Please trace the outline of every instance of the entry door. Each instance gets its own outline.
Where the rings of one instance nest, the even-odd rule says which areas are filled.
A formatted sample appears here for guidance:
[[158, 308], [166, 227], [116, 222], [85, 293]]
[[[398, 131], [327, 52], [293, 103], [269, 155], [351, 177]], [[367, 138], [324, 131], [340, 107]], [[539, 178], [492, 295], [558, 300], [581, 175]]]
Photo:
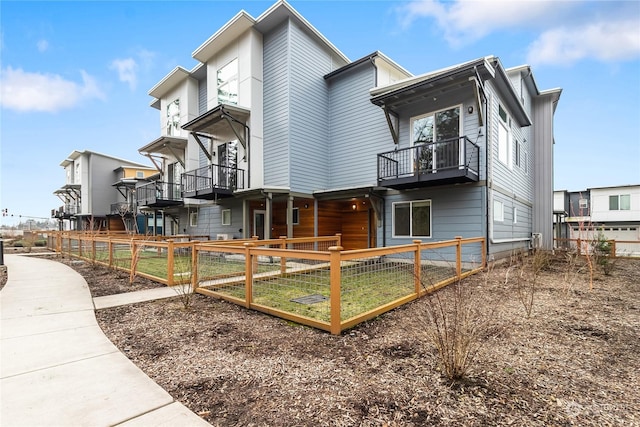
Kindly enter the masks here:
[[265, 238], [265, 224], [266, 210], [254, 210], [253, 232], [253, 236], [258, 236], [259, 239], [262, 240]]

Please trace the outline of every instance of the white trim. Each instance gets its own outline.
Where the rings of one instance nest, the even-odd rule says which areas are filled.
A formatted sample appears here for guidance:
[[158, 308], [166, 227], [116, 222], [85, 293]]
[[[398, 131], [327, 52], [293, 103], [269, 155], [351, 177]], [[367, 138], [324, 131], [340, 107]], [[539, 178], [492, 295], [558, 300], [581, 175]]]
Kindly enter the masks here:
[[[432, 199], [422, 199], [420, 200], [413, 200], [393, 202], [392, 205], [392, 222], [391, 226], [392, 238], [432, 238], [433, 234], [432, 226], [433, 220], [433, 204]], [[429, 210], [429, 235], [426, 236], [422, 235], [414, 235], [412, 227], [413, 205], [415, 203], [419, 203], [422, 202], [428, 202]], [[396, 209], [396, 205], [409, 205], [409, 235], [396, 235], [395, 223]]]

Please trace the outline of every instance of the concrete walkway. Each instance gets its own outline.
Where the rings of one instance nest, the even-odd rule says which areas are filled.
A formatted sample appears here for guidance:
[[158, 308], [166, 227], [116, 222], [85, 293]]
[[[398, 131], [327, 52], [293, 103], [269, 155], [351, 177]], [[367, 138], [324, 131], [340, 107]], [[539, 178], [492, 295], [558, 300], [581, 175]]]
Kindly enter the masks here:
[[206, 422], [178, 402], [140, 370], [107, 339], [98, 325], [94, 313], [94, 305], [86, 281], [71, 268], [55, 261], [18, 255], [5, 255], [5, 263], [8, 267], [8, 282], [0, 293], [1, 327], [0, 374], [0, 426], [209, 426]]

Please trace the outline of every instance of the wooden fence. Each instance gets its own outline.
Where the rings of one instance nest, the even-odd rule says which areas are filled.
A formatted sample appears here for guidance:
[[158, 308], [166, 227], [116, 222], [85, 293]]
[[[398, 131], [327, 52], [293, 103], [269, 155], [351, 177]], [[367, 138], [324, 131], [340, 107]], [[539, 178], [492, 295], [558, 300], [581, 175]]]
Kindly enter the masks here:
[[219, 298], [259, 311], [337, 334], [358, 324], [477, 272], [486, 266], [485, 238], [456, 239], [430, 243], [417, 240], [408, 245], [345, 251], [341, 246], [341, 235], [305, 238], [258, 240], [193, 241], [188, 239], [147, 240], [140, 236], [121, 236], [60, 232], [48, 234], [48, 247], [57, 252], [121, 270], [171, 286], [189, 286], [185, 290]]

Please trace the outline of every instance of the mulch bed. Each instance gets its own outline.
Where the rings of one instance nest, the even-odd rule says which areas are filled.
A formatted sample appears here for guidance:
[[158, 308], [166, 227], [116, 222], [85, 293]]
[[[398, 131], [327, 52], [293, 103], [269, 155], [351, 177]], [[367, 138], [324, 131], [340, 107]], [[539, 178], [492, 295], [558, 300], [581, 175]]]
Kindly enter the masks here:
[[[515, 289], [514, 271], [503, 265], [463, 280], [471, 305], [490, 327], [465, 379], [451, 383], [442, 373], [435, 349], [427, 337], [425, 318], [429, 300], [422, 298], [336, 336], [198, 294], [193, 295], [191, 308], [185, 309], [179, 297], [101, 310], [95, 314], [106, 335], [138, 366], [179, 401], [215, 426], [398, 426], [453, 425], [601, 426], [640, 425], [640, 377], [637, 365], [640, 348], [640, 260], [619, 260], [611, 276], [598, 275], [591, 291], [586, 270], [557, 259], [539, 275], [530, 318]], [[128, 276], [94, 266], [70, 264], [85, 276], [95, 296], [131, 290]], [[444, 288], [439, 294], [444, 302], [450, 300], [453, 288]]]

